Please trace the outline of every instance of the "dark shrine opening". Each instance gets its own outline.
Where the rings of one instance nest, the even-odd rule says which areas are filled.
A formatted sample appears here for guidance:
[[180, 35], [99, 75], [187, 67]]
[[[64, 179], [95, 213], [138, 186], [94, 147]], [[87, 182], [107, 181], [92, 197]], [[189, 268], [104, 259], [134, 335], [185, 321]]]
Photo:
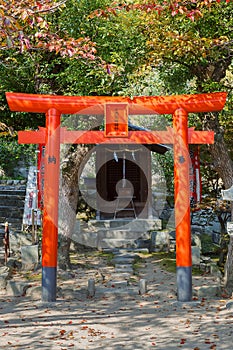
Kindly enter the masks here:
[[[96, 164], [97, 168], [96, 181], [96, 188], [100, 197], [98, 205], [101, 219], [124, 218], [130, 218], [135, 217], [148, 218], [149, 214], [148, 207], [149, 209], [151, 186], [151, 155], [149, 150], [145, 147], [141, 145], [125, 145], [125, 147], [116, 145], [107, 147], [100, 145], [96, 154]], [[122, 200], [126, 200], [126, 206]], [[119, 203], [120, 198], [122, 203]]]
[[107, 196], [106, 200], [112, 201], [118, 196], [117, 189], [117, 184], [123, 188], [129, 181], [133, 187], [133, 194], [134, 200], [138, 202], [146, 201], [148, 190], [147, 180], [145, 175], [140, 167], [135, 163], [125, 158], [125, 185], [122, 171], [124, 168], [124, 159], [120, 158], [117, 163], [115, 160], [108, 161], [106, 165], [107, 171]]

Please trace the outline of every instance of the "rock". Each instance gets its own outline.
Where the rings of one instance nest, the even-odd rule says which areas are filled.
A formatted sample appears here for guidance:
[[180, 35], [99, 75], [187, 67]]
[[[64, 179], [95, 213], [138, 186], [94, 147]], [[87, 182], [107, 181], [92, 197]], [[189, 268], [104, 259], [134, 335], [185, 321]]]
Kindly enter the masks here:
[[11, 258], [8, 258], [6, 265], [6, 266], [10, 268], [10, 269], [21, 268], [21, 263], [17, 260], [15, 258], [9, 257]]
[[39, 258], [38, 245], [30, 245], [28, 246], [23, 246], [21, 247], [21, 251], [22, 269], [25, 270], [30, 270], [34, 269], [38, 266]]
[[6, 289], [7, 283], [7, 274], [1, 274], [0, 277], [0, 290], [2, 290]]
[[24, 282], [14, 281], [8, 281], [6, 288], [6, 294], [10, 296], [23, 296], [25, 295], [27, 290], [30, 286], [30, 284]]
[[221, 295], [221, 289], [219, 285], [215, 285], [217, 286], [205, 286], [201, 287], [197, 290], [197, 294], [199, 298], [204, 298], [202, 297], [209, 298], [219, 296]]
[[200, 236], [198, 234], [194, 233], [193, 232], [191, 238], [192, 246], [196, 246], [199, 247], [200, 251], [202, 247]]
[[71, 272], [67, 271], [66, 271], [59, 269], [58, 272], [58, 278], [59, 278], [64, 281], [68, 281], [73, 279], [75, 278], [75, 274]]
[[227, 302], [226, 305], [226, 309], [229, 310], [233, 310], [233, 302], [231, 301], [229, 302]]
[[31, 235], [23, 233], [24, 232], [15, 232], [11, 233], [10, 231], [10, 248], [13, 253], [18, 253], [20, 249], [21, 246], [30, 246], [32, 243], [32, 239]]
[[191, 224], [193, 225], [191, 225], [192, 235], [195, 234], [200, 234], [204, 233], [203, 227], [197, 224], [195, 225]]
[[29, 288], [26, 291], [26, 295], [28, 296], [34, 300], [40, 300], [41, 298], [41, 293], [42, 287], [40, 286], [33, 286]]
[[216, 276], [220, 278], [221, 278], [222, 275], [221, 272], [218, 267], [216, 263], [212, 262], [210, 264], [210, 272], [211, 274]]
[[18, 252], [20, 247], [19, 240], [17, 238], [16, 234], [12, 233], [10, 233], [10, 250], [14, 253]]
[[220, 244], [221, 236], [221, 234], [217, 232], [212, 232], [212, 239], [213, 243], [217, 244], [218, 246]]
[[7, 280], [11, 277], [10, 276], [11, 271], [9, 267], [5, 266], [4, 267], [0, 267], [0, 289], [1, 291], [6, 289], [7, 284]]

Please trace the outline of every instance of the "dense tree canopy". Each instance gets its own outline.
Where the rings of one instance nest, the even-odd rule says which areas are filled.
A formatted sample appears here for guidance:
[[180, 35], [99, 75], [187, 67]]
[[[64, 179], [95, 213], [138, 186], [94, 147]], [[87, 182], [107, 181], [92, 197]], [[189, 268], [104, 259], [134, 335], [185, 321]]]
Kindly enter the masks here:
[[[6, 104], [4, 91], [13, 91], [33, 93], [80, 95], [150, 95], [207, 92], [225, 90], [229, 92], [228, 103], [222, 113], [196, 116], [190, 116], [190, 125], [195, 124], [198, 128], [213, 129], [216, 135], [215, 145], [210, 150], [211, 156], [208, 162], [223, 180], [227, 188], [233, 183], [232, 150], [232, 56], [233, 43], [232, 26], [233, 0], [187, 0], [183, 1], [173, 0], [166, 1], [162, 0], [113, 1], [105, 0], [90, 1], [84, 0], [48, 0], [32, 1], [26, 0], [8, 1], [0, 0], [0, 109], [1, 121], [11, 129], [33, 128], [44, 125], [44, 116], [36, 115], [31, 116], [20, 113], [11, 113]], [[80, 157], [74, 151], [74, 156], [69, 158], [72, 164], [80, 165]], [[66, 190], [70, 185], [69, 176], [65, 177]], [[74, 208], [76, 204], [77, 196], [70, 199]], [[85, 156], [87, 150], [83, 150], [78, 153]], [[73, 174], [70, 178], [77, 180], [77, 174]], [[1, 123], [1, 129], [7, 128]]]

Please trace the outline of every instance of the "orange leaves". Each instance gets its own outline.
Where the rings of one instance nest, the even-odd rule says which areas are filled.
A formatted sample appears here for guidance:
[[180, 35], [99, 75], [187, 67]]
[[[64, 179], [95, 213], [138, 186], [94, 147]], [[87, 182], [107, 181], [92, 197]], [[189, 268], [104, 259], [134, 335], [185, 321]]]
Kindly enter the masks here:
[[193, 21], [203, 16], [203, 9], [208, 8], [217, 3], [223, 2], [230, 3], [231, 0], [191, 0], [192, 6], [191, 6], [190, 1], [182, 1], [174, 0], [169, 2], [165, 1], [159, 4], [156, 2], [145, 1], [140, 4], [128, 4], [123, 2], [121, 5], [117, 5], [113, 4], [111, 7], [107, 7], [104, 9], [100, 9], [93, 11], [89, 18], [98, 17], [107, 17], [111, 15], [116, 16], [121, 12], [126, 11], [126, 12], [133, 11], [139, 11], [147, 13], [156, 12], [159, 16], [164, 12], [169, 11], [172, 16], [183, 15]]
[[58, 9], [64, 6], [65, 1], [55, 2], [51, 0], [41, 0], [33, 3], [31, 0], [19, 0], [16, 2], [8, 2], [0, 0], [0, 35], [1, 33], [0, 49], [10, 48], [18, 49], [20, 53], [34, 48], [48, 51], [65, 56], [95, 60], [96, 49], [95, 48], [95, 44], [91, 42], [89, 38], [81, 38], [77, 39], [71, 38], [65, 38], [63, 34], [59, 35], [54, 33], [51, 28], [51, 24], [47, 20], [46, 14], [55, 12]]
[[60, 335], [61, 336], [62, 336], [67, 332], [65, 330], [61, 330], [59, 331]]

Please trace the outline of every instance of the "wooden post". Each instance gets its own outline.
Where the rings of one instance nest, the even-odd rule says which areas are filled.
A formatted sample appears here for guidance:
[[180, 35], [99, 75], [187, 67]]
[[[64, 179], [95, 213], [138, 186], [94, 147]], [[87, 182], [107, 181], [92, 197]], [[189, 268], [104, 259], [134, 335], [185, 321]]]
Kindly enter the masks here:
[[9, 223], [7, 222], [5, 222], [4, 227], [5, 225], [4, 236], [4, 252], [5, 266], [7, 263], [8, 257], [10, 257], [10, 251], [9, 234]]

